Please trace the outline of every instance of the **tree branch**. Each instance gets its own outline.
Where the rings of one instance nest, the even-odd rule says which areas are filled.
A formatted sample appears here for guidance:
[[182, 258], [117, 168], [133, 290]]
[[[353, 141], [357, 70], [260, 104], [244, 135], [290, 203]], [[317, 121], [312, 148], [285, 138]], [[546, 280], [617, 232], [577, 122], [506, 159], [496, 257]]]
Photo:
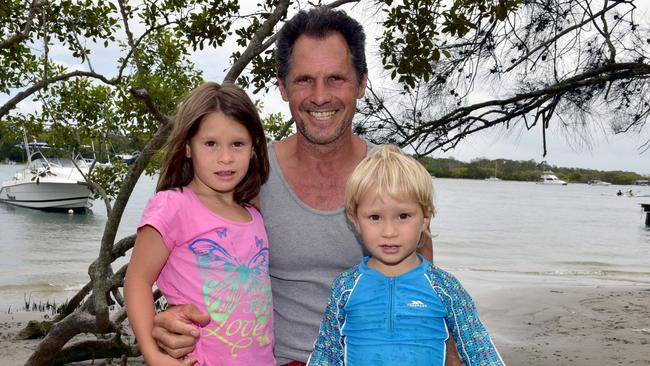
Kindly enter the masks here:
[[27, 39], [31, 30], [36, 13], [39, 9], [38, 8], [47, 0], [33, 0], [30, 7], [26, 22], [20, 32], [17, 33], [7, 39], [0, 42], [0, 49], [8, 48]]
[[247, 47], [236, 62], [234, 62], [224, 79], [224, 82], [234, 82], [254, 57], [255, 57], [265, 50], [264, 46], [271, 46], [268, 42], [263, 44], [262, 41], [266, 38], [270, 36], [273, 31], [274, 26], [285, 16], [289, 5], [289, 0], [280, 0], [273, 12], [259, 28], [253, 36]]
[[45, 88], [50, 84], [75, 77], [88, 77], [100, 80], [109, 85], [115, 85], [116, 81], [108, 79], [104, 76], [95, 72], [83, 71], [78, 70], [48, 78], [35, 83], [24, 91], [17, 93], [14, 97], [7, 101], [4, 105], [0, 107], [0, 120], [7, 115], [9, 111], [16, 107], [16, 105], [38, 91]]

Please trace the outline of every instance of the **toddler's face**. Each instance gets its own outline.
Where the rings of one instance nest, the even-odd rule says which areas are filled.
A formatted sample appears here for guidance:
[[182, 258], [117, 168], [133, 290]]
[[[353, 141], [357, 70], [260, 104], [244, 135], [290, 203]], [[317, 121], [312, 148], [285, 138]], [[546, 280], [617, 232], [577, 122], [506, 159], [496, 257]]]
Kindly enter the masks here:
[[406, 194], [401, 194], [394, 197], [387, 195], [380, 196], [373, 192], [366, 192], [361, 198], [358, 206], [356, 216], [351, 218], [355, 226], [360, 233], [364, 244], [373, 257], [368, 263], [369, 266], [389, 276], [396, 276], [406, 272], [418, 266], [420, 262], [415, 253], [422, 234], [429, 224], [431, 214], [423, 212], [422, 208], [414, 198]]

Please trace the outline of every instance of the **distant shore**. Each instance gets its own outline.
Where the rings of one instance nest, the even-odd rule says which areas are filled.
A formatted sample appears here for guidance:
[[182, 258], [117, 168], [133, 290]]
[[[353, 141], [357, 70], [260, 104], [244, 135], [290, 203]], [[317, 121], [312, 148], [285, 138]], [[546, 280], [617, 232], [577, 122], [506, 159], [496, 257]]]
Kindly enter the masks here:
[[[486, 325], [504, 361], [510, 366], [554, 366], [561, 365], [582, 366], [605, 365], [650, 365], [650, 286], [619, 285], [615, 286], [603, 285], [568, 286], [557, 285], [529, 286], [518, 284], [479, 289], [479, 283], [472, 283], [467, 286], [478, 305], [480, 317]], [[42, 319], [45, 314], [34, 312], [15, 312], [11, 314], [0, 314], [0, 365], [23, 365], [39, 341], [17, 341], [12, 338], [30, 319]]]

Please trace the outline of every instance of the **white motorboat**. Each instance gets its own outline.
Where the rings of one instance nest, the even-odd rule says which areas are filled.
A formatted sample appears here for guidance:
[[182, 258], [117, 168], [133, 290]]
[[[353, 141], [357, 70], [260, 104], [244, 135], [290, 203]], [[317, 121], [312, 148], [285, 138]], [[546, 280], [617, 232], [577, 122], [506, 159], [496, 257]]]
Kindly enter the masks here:
[[537, 181], [537, 184], [552, 185], [567, 185], [567, 182], [563, 181], [553, 174], [553, 172], [549, 171], [544, 171], [542, 175], [541, 176], [539, 181]]
[[[12, 205], [37, 209], [56, 210], [69, 210], [82, 211], [91, 206], [92, 194], [80, 170], [86, 174], [89, 170], [89, 164], [83, 159], [76, 159], [74, 164], [72, 159], [58, 158], [47, 158], [39, 151], [29, 155], [29, 147], [25, 146], [28, 153], [28, 163], [25, 168], [16, 172], [11, 180], [3, 182], [0, 188], [0, 202], [5, 202]], [[79, 168], [75, 167], [75, 162]]]
[[609, 186], [612, 184], [610, 183], [605, 181], [599, 180], [591, 180], [587, 182], [588, 185], [599, 186]]

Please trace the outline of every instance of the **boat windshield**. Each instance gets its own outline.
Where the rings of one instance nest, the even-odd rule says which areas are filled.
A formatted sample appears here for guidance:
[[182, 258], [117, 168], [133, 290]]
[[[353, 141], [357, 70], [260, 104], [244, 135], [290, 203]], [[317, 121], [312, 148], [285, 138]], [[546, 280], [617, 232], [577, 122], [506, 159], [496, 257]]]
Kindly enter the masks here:
[[[32, 161], [32, 166], [35, 167], [47, 167], [45, 166], [68, 168], [76, 168], [72, 160], [73, 159], [66, 158], [52, 157], [47, 159], [41, 158], [37, 158]], [[78, 160], [77, 165], [82, 168], [87, 166], [87, 162]]]

